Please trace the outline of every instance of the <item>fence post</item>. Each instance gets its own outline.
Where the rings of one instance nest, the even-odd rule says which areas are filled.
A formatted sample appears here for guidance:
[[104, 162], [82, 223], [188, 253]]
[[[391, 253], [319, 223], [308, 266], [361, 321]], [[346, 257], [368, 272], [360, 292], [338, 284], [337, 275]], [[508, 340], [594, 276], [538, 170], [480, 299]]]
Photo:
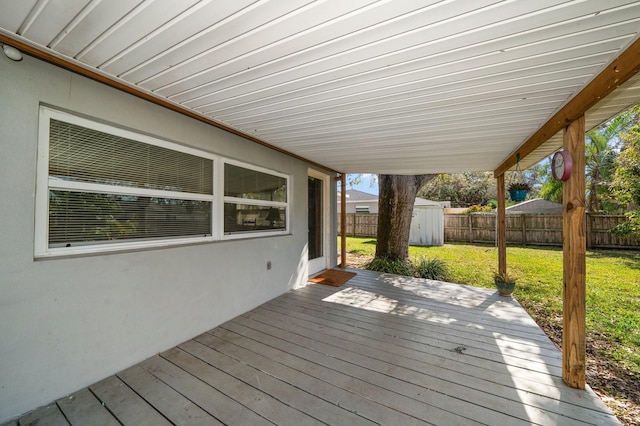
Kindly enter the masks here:
[[466, 216], [468, 217], [469, 237], [469, 242], [472, 243], [473, 243], [473, 229], [472, 216], [470, 213]]
[[593, 245], [593, 225], [592, 220], [594, 219], [590, 212], [585, 212], [586, 218], [586, 244], [587, 248], [591, 249]]
[[354, 213], [352, 217], [353, 217], [353, 222], [352, 235], [355, 236], [356, 236], [357, 222], [357, 213]]
[[526, 216], [525, 214], [521, 214], [521, 224], [522, 240], [522, 244], [525, 245], [526, 245], [527, 241], [526, 231], [527, 233], [526, 226]]

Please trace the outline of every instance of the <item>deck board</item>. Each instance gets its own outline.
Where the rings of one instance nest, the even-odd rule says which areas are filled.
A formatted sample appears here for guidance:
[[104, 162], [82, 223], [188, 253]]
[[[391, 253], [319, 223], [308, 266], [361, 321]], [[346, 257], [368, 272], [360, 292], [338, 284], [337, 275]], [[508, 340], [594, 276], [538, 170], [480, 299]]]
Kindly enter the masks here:
[[[273, 379], [260, 371], [248, 368], [232, 359], [223, 360], [223, 356], [195, 341], [189, 341], [180, 346], [180, 350], [172, 350], [162, 355], [175, 364], [196, 375], [208, 383], [214, 384], [227, 395], [264, 418], [276, 424], [282, 424], [289, 421], [293, 424], [306, 425], [320, 424], [316, 419], [280, 401], [278, 391], [282, 392], [287, 396], [296, 393], [296, 389], [282, 389], [284, 385], [277, 389], [278, 383], [272, 384]], [[210, 365], [216, 365], [215, 369]]]
[[161, 357], [155, 357], [144, 362], [143, 366], [164, 382], [170, 383], [173, 388], [215, 417], [223, 424], [235, 424], [272, 425], [268, 421], [254, 412], [245, 408], [241, 403], [226, 395], [222, 391], [211, 385], [210, 380], [206, 372], [201, 372], [196, 376], [192, 375], [189, 370], [176, 365]]
[[51, 404], [46, 406], [45, 406], [38, 409], [21, 417], [17, 423], [21, 426], [33, 426], [37, 425], [58, 426], [67, 426], [69, 423], [61, 412], [56, 404]]
[[620, 424], [615, 417], [589, 387], [585, 392], [565, 386], [561, 374], [561, 353], [515, 299], [498, 296], [495, 290], [354, 270], [358, 275], [339, 288], [313, 284], [284, 294], [209, 331], [85, 389], [20, 418], [19, 425], [32, 423], [71, 424], [139, 424], [366, 425], [467, 425], [480, 424], [499, 425], [559, 424], [568, 425]]
[[[408, 351], [400, 333], [396, 330], [394, 334], [385, 339], [383, 335], [363, 332], [359, 324], [352, 322], [345, 327], [334, 318], [330, 320], [306, 314], [301, 308], [289, 306], [285, 309], [272, 302], [259, 307], [255, 312], [276, 313], [281, 321], [286, 321], [290, 324], [300, 325], [308, 330], [320, 332], [325, 336], [335, 337], [334, 345], [341, 347], [355, 343], [359, 345], [355, 352], [417, 372], [418, 377], [426, 370], [429, 384], [444, 393], [450, 387], [449, 383], [464, 383], [455, 396], [459, 398], [473, 397], [473, 392], [489, 392], [500, 398], [503, 410], [511, 404], [511, 415], [515, 414], [520, 404], [527, 404], [529, 409], [541, 409], [540, 417], [544, 417], [547, 410], [553, 413], [565, 415], [583, 422], [591, 419], [599, 414], [587, 411], [580, 407], [547, 397], [554, 392], [550, 386], [526, 386], [526, 392], [519, 392], [521, 385], [510, 384], [510, 375], [503, 373], [496, 377], [496, 371], [489, 371], [484, 378], [477, 377], [484, 369], [481, 363], [474, 361], [471, 369], [464, 369], [461, 363], [448, 368], [442, 366], [443, 356], [434, 357], [421, 351], [414, 345]], [[531, 356], [526, 347], [521, 349], [523, 357]], [[558, 417], [552, 414], [549, 422], [558, 422]], [[481, 399], [481, 395], [473, 399], [478, 403]], [[514, 391], [518, 391], [517, 398], [513, 400]], [[461, 354], [465, 357], [469, 356], [466, 350]], [[490, 407], [499, 402], [493, 401]], [[332, 340], [325, 338], [325, 343]], [[300, 331], [308, 336], [308, 332]]]
[[134, 391], [148, 402], [158, 409], [169, 421], [175, 424], [186, 425], [221, 424], [215, 418], [178, 392], [149, 372], [142, 365], [136, 365], [118, 374], [118, 377], [130, 387]]
[[[210, 347], [214, 347], [231, 356], [241, 358], [255, 367], [284, 382], [288, 383], [298, 389], [323, 400], [323, 405], [335, 403], [340, 407], [352, 413], [356, 413], [370, 420], [387, 424], [401, 424], [412, 425], [429, 424], [418, 419], [381, 405], [359, 394], [339, 386], [332, 377], [331, 370], [322, 369], [319, 365], [306, 362], [287, 353], [268, 346], [263, 345], [256, 341], [233, 333], [215, 329], [214, 333], [199, 337], [198, 341]], [[303, 404], [300, 409], [308, 410], [309, 405]], [[339, 380], [345, 380], [343, 375]]]
[[[381, 355], [379, 350], [373, 349], [373, 356], [369, 357], [363, 347], [348, 340], [334, 338], [328, 333], [317, 333], [310, 329], [300, 327], [295, 321], [287, 321], [285, 317], [278, 317], [274, 315], [262, 315], [258, 312], [249, 314], [254, 323], [245, 323], [270, 335], [284, 337], [282, 331], [286, 330], [291, 342], [299, 344], [321, 356], [324, 360], [316, 360], [334, 368], [339, 368], [342, 373], [393, 391], [426, 403], [430, 402], [455, 415], [464, 403], [463, 414], [471, 419], [491, 419], [493, 424], [518, 424], [507, 400], [502, 402], [501, 412], [497, 412], [488, 399], [487, 394], [450, 381], [424, 377], [420, 370], [410, 370], [398, 364], [399, 357], [394, 357], [392, 364], [377, 360]], [[474, 404], [464, 404], [465, 398], [473, 398]], [[513, 404], [515, 411], [523, 410], [521, 404]]]
[[165, 418], [152, 406], [128, 387], [128, 386], [115, 376], [112, 376], [96, 384], [91, 386], [90, 389], [123, 424], [148, 425], [171, 425], [171, 423]]
[[116, 419], [88, 389], [84, 389], [67, 397], [59, 399], [57, 402], [59, 408], [71, 424], [92, 424], [108, 426], [116, 426], [120, 424]]

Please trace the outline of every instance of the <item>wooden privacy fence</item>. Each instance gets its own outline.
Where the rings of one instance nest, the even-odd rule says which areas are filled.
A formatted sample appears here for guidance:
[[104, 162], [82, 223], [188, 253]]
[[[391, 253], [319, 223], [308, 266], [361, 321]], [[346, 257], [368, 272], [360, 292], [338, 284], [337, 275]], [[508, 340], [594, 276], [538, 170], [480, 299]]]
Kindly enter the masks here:
[[[533, 245], [562, 246], [562, 215], [536, 214], [507, 214], [506, 219], [507, 243]], [[444, 216], [444, 241], [449, 242], [494, 243], [496, 234], [496, 215], [489, 213], [478, 214], [450, 214]], [[640, 248], [640, 238], [620, 238], [608, 231], [618, 224], [622, 223], [627, 219], [622, 215], [592, 215], [587, 213], [587, 247], [592, 248], [626, 248], [635, 249]], [[347, 213], [346, 236], [376, 237], [378, 214], [359, 214]], [[338, 214], [338, 230], [340, 220]]]
[[[347, 213], [346, 230], [346, 236], [375, 237], [377, 236], [377, 232], [378, 214], [362, 213]], [[338, 213], [338, 234], [340, 234], [341, 217]]]

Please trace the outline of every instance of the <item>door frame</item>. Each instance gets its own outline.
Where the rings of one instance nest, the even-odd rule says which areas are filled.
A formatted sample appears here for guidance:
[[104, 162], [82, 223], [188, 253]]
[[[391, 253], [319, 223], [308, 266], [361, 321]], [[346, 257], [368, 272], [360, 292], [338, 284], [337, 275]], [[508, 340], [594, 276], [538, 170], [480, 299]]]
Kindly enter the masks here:
[[322, 256], [315, 259], [308, 259], [308, 274], [312, 275], [328, 268], [329, 266], [330, 252], [330, 220], [330, 183], [331, 179], [329, 175], [323, 173], [313, 169], [308, 169], [308, 178], [310, 177], [322, 180]]

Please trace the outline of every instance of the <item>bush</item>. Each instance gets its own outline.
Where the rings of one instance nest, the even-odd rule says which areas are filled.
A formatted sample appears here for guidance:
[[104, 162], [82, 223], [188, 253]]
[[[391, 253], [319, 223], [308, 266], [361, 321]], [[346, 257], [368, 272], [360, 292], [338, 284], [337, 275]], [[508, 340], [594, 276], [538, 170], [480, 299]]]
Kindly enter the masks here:
[[399, 260], [391, 259], [384, 257], [375, 257], [370, 263], [366, 265], [366, 269], [369, 270], [385, 273], [389, 273], [399, 275], [412, 276], [411, 265], [407, 262]]
[[466, 210], [466, 213], [489, 212], [493, 211], [492, 210], [492, 207], [488, 205], [473, 205]]
[[632, 211], [624, 214], [627, 218], [627, 222], [619, 224], [610, 230], [610, 232], [614, 232], [617, 236], [622, 238], [627, 237], [640, 236], [640, 211]]
[[415, 276], [419, 278], [431, 279], [432, 280], [446, 281], [449, 274], [449, 269], [445, 261], [435, 258], [430, 259], [422, 257], [414, 262], [414, 266]]

